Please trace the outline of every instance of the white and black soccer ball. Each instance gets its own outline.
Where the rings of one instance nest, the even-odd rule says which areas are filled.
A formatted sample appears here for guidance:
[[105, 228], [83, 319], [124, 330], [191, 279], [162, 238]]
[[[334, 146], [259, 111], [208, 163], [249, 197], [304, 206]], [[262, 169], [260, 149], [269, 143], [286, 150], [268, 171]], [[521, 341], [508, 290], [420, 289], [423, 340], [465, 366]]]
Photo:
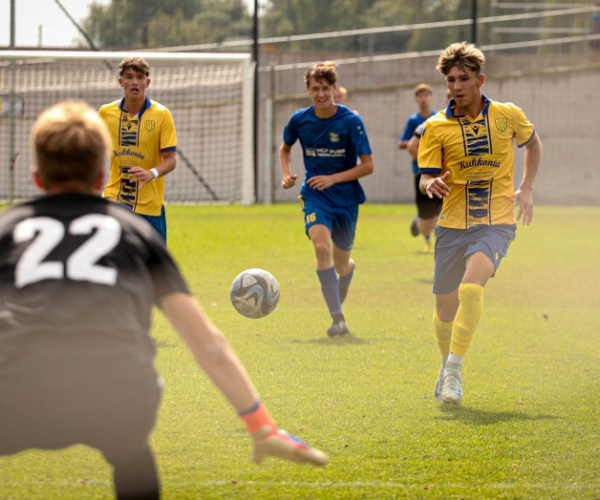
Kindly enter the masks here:
[[262, 269], [253, 268], [241, 272], [234, 280], [231, 286], [230, 293], [230, 299], [234, 308], [241, 314], [246, 317], [255, 319], [264, 317], [271, 313], [276, 307], [279, 301], [280, 293], [278, 282], [271, 273]]

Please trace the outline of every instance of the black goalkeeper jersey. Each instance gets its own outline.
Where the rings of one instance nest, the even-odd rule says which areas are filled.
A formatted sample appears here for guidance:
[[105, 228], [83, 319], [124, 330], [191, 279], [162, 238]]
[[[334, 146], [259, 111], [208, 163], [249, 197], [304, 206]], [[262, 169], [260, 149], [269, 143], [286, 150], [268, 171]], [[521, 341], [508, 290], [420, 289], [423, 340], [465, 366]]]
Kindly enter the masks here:
[[143, 218], [97, 196], [77, 193], [64, 193], [46, 196], [8, 209], [0, 214], [0, 374], [36, 372], [40, 374], [62, 369], [72, 372], [76, 379], [79, 367], [85, 372], [86, 365], [103, 366], [107, 369], [129, 367], [146, 371], [151, 368], [155, 352], [154, 344], [149, 334], [152, 308], [164, 296], [177, 292], [189, 293], [188, 287], [158, 233]]

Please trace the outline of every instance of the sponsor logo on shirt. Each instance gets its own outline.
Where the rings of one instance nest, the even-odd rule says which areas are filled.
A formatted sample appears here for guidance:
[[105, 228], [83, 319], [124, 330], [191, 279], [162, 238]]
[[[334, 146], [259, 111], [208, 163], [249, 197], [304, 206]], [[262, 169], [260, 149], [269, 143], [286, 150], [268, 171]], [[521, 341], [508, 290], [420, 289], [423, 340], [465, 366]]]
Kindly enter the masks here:
[[501, 168], [501, 163], [496, 160], [486, 160], [480, 157], [478, 158], [474, 158], [469, 161], [463, 162], [464, 161], [459, 162], [459, 169], [462, 170], [474, 167], [483, 166], [489, 166], [497, 168]]
[[305, 151], [306, 156], [309, 157], [335, 158], [346, 157], [346, 149], [344, 148], [339, 149], [319, 148], [311, 149], [307, 148]]

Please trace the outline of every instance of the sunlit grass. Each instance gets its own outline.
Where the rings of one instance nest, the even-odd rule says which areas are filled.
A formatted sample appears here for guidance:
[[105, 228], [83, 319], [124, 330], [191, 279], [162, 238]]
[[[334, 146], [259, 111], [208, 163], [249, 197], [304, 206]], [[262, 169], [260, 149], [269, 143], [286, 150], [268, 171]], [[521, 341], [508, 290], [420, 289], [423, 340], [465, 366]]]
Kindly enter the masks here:
[[[295, 204], [264, 207], [169, 207], [169, 244], [202, 305], [233, 346], [280, 426], [328, 452], [331, 464], [321, 469], [270, 460], [257, 467], [250, 460], [251, 442], [232, 409], [205, 378], [159, 312], [152, 332], [158, 344], [157, 366], [167, 384], [153, 441], [166, 499], [310, 499], [407, 498], [590, 499], [600, 497], [599, 399], [600, 359], [600, 263], [600, 207], [536, 207], [535, 224], [521, 228], [497, 275], [486, 287], [484, 315], [464, 367], [464, 400], [460, 406], [439, 405], [431, 395], [440, 360], [431, 327], [433, 257], [420, 253], [423, 241], [408, 234], [413, 206], [371, 205], [362, 206], [354, 254], [358, 269], [344, 309], [353, 335], [329, 340], [325, 332], [330, 321], [319, 289], [312, 246], [303, 232], [301, 213]], [[110, 470], [99, 454], [82, 446], [58, 452], [31, 451], [0, 460], [0, 499], [112, 498]], [[229, 304], [228, 289], [235, 275], [248, 267], [263, 267], [276, 275], [283, 293], [277, 310], [262, 320], [243, 319]]]

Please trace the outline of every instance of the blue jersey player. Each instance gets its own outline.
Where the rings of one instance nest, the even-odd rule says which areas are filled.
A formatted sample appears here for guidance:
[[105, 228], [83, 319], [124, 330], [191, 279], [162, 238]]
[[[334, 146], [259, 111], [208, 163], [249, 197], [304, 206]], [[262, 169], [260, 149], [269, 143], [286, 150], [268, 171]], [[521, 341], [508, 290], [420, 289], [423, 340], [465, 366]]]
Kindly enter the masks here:
[[314, 245], [317, 263], [317, 273], [323, 294], [333, 321], [326, 334], [331, 337], [340, 336], [350, 333], [342, 309], [354, 271], [355, 263], [351, 257], [359, 206], [366, 198], [358, 179], [372, 173], [374, 168], [371, 149], [361, 117], [345, 106], [334, 103], [334, 97], [337, 86], [337, 63], [328, 61], [314, 65], [307, 70], [304, 77], [307, 91], [314, 105], [294, 112], [284, 131], [283, 143], [280, 148], [280, 160], [283, 177], [281, 186], [286, 190], [294, 186], [298, 175], [291, 172], [291, 149], [298, 139], [302, 146], [305, 170], [305, 178], [300, 191], [300, 201], [304, 215], [306, 233]]

